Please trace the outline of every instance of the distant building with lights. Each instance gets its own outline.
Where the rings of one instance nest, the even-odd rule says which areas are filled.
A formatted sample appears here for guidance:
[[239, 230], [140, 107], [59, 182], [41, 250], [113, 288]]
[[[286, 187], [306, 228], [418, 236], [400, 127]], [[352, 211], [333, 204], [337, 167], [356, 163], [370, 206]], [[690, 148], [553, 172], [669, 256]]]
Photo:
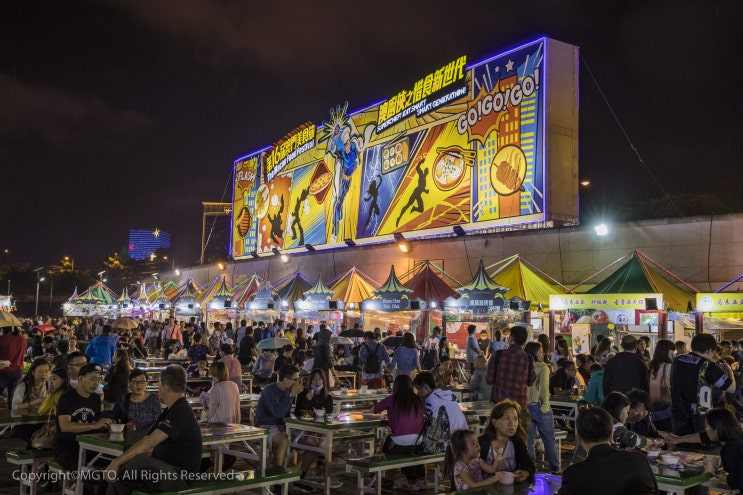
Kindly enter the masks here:
[[158, 249], [170, 249], [170, 234], [156, 228], [153, 230], [129, 230], [128, 254], [131, 259], [140, 260], [147, 258]]

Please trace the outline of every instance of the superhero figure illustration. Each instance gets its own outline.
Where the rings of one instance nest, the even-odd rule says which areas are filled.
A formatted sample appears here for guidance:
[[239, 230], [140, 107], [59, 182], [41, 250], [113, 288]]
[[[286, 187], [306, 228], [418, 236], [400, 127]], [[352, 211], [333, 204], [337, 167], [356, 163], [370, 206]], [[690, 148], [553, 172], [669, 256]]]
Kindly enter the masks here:
[[284, 234], [281, 224], [281, 214], [283, 213], [284, 205], [284, 199], [282, 194], [281, 199], [281, 205], [277, 213], [272, 217], [268, 214], [268, 219], [271, 226], [271, 232], [270, 236], [272, 241], [276, 244], [281, 244], [279, 238], [282, 238]]
[[426, 179], [429, 172], [428, 168], [423, 169], [422, 166], [423, 159], [420, 159], [416, 166], [416, 171], [418, 178], [418, 183], [416, 187], [413, 191], [406, 205], [402, 209], [396, 223], [396, 227], [399, 226], [399, 222], [409, 207], [411, 212], [418, 212], [423, 213], [424, 207], [422, 196], [425, 192], [427, 194], [430, 192], [426, 186]]
[[338, 160], [340, 167], [336, 166], [336, 172], [340, 171], [340, 178], [335, 180], [338, 186], [337, 193], [335, 200], [333, 220], [334, 230], [334, 234], [337, 236], [340, 229], [340, 224], [343, 214], [342, 210], [344, 201], [349, 189], [352, 175], [356, 169], [358, 164], [358, 152], [356, 143], [349, 139], [344, 141], [343, 148], [336, 150], [335, 156]]
[[364, 228], [366, 230], [373, 216], [380, 214], [380, 210], [377, 202], [379, 194], [379, 188], [382, 184], [382, 180], [380, 176], [375, 176], [371, 181], [366, 192], [366, 196], [364, 198], [365, 201], [371, 201], [369, 208], [369, 213]]
[[300, 212], [303, 202], [308, 198], [309, 192], [309, 188], [305, 188], [300, 194], [299, 198], [297, 198], [293, 212], [293, 219], [291, 227], [292, 239], [296, 240], [297, 236], [296, 230], [298, 229], [300, 237], [299, 245], [302, 246], [305, 244], [303, 227], [302, 227], [300, 219]]

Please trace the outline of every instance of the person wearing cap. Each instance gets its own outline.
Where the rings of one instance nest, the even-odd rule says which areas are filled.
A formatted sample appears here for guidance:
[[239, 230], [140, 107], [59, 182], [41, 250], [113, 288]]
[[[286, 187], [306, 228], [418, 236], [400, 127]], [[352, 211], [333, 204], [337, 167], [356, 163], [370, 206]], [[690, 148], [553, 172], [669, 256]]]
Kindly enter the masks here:
[[158, 393], [160, 399], [166, 406], [155, 424], [145, 436], [112, 461], [104, 473], [109, 482], [107, 495], [128, 495], [135, 489], [147, 492], [154, 491], [180, 491], [190, 487], [190, 482], [181, 475], [184, 470], [193, 473], [198, 471], [201, 464], [202, 444], [201, 430], [193, 412], [184, 395], [186, 384], [186, 371], [179, 365], [169, 365], [161, 372]]
[[647, 366], [636, 351], [638, 344], [637, 338], [632, 335], [625, 335], [621, 341], [621, 346], [623, 350], [607, 361], [605, 366], [602, 386], [605, 396], [614, 391], [626, 393], [633, 389], [639, 389], [649, 393], [649, 371]]
[[95, 392], [101, 383], [103, 368], [97, 364], [89, 363], [81, 367], [78, 374], [78, 387], [62, 394], [57, 404], [57, 415], [56, 419], [57, 433], [53, 449], [56, 460], [67, 470], [77, 470], [78, 463], [79, 444], [76, 440], [76, 434], [87, 433], [106, 428], [114, 421], [109, 418], [101, 418], [102, 404], [101, 396]]

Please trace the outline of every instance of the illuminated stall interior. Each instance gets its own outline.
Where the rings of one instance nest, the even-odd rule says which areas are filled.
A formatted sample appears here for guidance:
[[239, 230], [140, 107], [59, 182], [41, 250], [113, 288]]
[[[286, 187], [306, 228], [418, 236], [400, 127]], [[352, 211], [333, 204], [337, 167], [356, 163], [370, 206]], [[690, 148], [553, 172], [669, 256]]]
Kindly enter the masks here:
[[360, 305], [362, 301], [373, 298], [373, 291], [381, 285], [354, 266], [344, 273], [328, 282], [329, 289], [333, 291], [332, 299], [342, 301], [346, 310], [329, 313], [328, 323], [332, 325], [335, 330], [339, 330], [341, 323], [351, 327], [356, 323], [362, 324], [363, 328], [371, 330], [376, 326], [384, 330], [388, 325], [385, 321], [375, 320], [362, 322], [362, 318]]

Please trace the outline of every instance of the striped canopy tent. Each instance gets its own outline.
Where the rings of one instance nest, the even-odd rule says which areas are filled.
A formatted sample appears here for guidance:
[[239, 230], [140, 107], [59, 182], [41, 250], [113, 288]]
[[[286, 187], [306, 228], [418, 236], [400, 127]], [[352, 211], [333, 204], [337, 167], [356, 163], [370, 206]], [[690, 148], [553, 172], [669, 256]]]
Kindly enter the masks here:
[[234, 291], [224, 276], [217, 276], [209, 286], [196, 296], [196, 300], [201, 304], [202, 308], [211, 309], [225, 309], [225, 302], [229, 301], [233, 302]]
[[[436, 302], [437, 304], [450, 297], [458, 298], [459, 294], [451, 286], [461, 287], [461, 283], [435, 264], [427, 260], [400, 276], [401, 281], [407, 279], [405, 286], [412, 290], [411, 298], [418, 298], [428, 302]], [[437, 275], [437, 272], [441, 274], [441, 276]]]
[[175, 297], [177, 296], [180, 291], [180, 287], [172, 280], [162, 285], [162, 292], [167, 299], [172, 302]]
[[536, 310], [541, 307], [545, 310], [549, 307], [549, 294], [565, 294], [569, 289], [522, 258], [518, 253], [505, 259], [492, 264], [486, 267], [492, 278], [497, 284], [511, 288], [503, 295], [507, 300], [516, 297], [531, 302], [531, 308]]
[[296, 301], [305, 299], [304, 293], [313, 287], [313, 283], [301, 272], [298, 271], [285, 277], [272, 286], [272, 290], [276, 292], [281, 299], [282, 303], [282, 307], [286, 307], [293, 308]]
[[334, 293], [332, 299], [342, 300], [348, 309], [351, 302], [357, 307], [363, 301], [374, 297], [374, 290], [381, 285], [359, 270], [354, 266], [344, 273], [328, 282], [328, 286]]
[[178, 289], [178, 291], [171, 301], [176, 313], [176, 316], [197, 316], [200, 312], [200, 304], [196, 301], [196, 297], [202, 289], [193, 279], [189, 278]]
[[252, 274], [251, 276], [237, 284], [234, 288], [235, 294], [233, 299], [239, 308], [243, 308], [250, 299], [259, 289], [264, 280], [256, 274]]
[[613, 273], [585, 293], [590, 294], [602, 294], [661, 293], [669, 311], [685, 311], [689, 303], [695, 301], [695, 294], [700, 291], [689, 284], [660, 264], [638, 250], [636, 250], [617, 260], [579, 284], [580, 285], [623, 262]]
[[99, 305], [110, 305], [115, 303], [118, 299], [117, 295], [101, 281], [98, 281], [87, 290], [80, 294], [77, 299], [86, 302], [90, 302], [94, 301]]
[[[150, 301], [148, 295], [148, 291], [146, 287], [146, 284], [142, 283], [138, 291], [133, 294], [132, 297], [134, 301], [136, 306], [140, 308], [144, 308], [149, 307]], [[154, 283], [153, 288], [154, 290]]]

